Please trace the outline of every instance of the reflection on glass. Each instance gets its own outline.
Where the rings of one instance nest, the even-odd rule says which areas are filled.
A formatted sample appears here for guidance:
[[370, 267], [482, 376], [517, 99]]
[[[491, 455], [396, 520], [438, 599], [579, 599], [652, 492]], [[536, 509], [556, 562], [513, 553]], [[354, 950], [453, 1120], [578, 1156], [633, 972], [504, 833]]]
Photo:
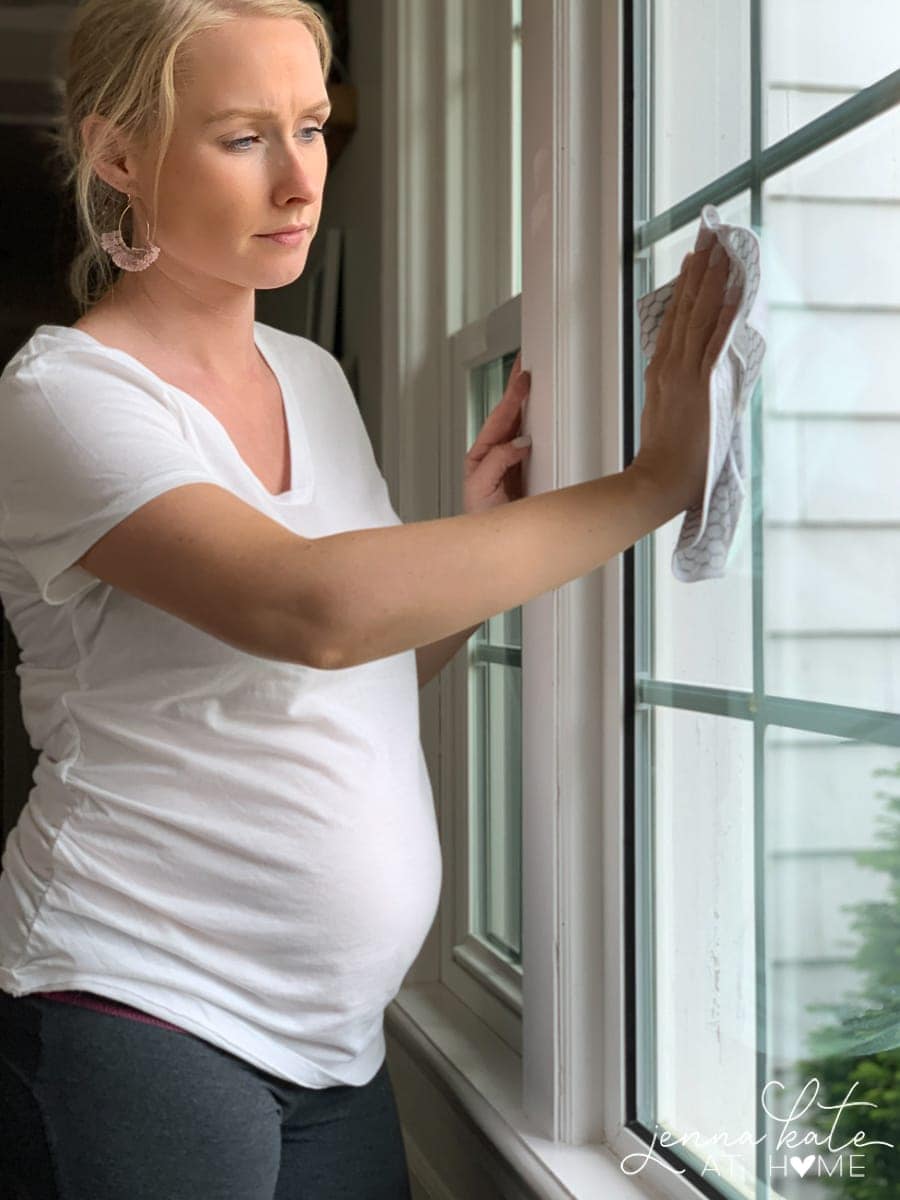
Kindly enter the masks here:
[[[755, 983], [753, 732], [751, 723], [670, 709], [655, 710], [651, 757], [650, 811], [641, 825], [650, 831], [648, 844], [638, 848], [638, 889], [645, 912], [652, 913], [653, 928], [637, 929], [637, 941], [650, 955], [650, 976], [639, 999], [638, 1078], [653, 1080], [653, 1090], [638, 1096], [638, 1115], [650, 1129], [658, 1126], [681, 1138], [694, 1130], [705, 1142], [724, 1129], [731, 1138], [755, 1129], [756, 1012]], [[720, 1166], [723, 1176], [745, 1196], [754, 1176], [754, 1147], [745, 1145], [728, 1148], [735, 1161]], [[726, 1151], [712, 1142], [703, 1145], [700, 1170], [706, 1157], [714, 1162]], [[696, 1165], [687, 1146], [678, 1150]]]
[[648, 64], [650, 92], [652, 96], [650, 186], [651, 216], [661, 212], [750, 157], [750, 0], [729, 0], [717, 4], [704, 0], [652, 0], [652, 59]]
[[762, 0], [764, 146], [775, 143], [898, 68], [900, 37], [900, 7], [895, 0], [866, 0], [860, 5], [841, 0]]
[[[522, 781], [521, 606], [489, 618], [470, 640], [469, 707], [470, 783], [470, 928], [507, 961], [518, 966], [521, 962], [522, 871], [521, 810]], [[467, 445], [471, 445], [489, 414], [500, 401], [517, 353], [513, 352], [472, 372]]]
[[887, 711], [900, 710], [900, 417], [898, 313], [900, 309], [900, 183], [897, 150], [900, 140], [900, 109], [895, 109], [837, 140], [766, 182], [764, 189], [764, 277], [769, 307], [768, 349], [763, 368], [764, 421], [766, 686], [768, 693]]
[[[818, 1156], [808, 1176], [811, 1185], [832, 1177], [827, 1191], [808, 1193], [852, 1200], [900, 1194], [900, 1153], [876, 1144], [840, 1150], [861, 1129], [867, 1142], [886, 1139], [900, 1148], [900, 768], [900, 751], [784, 729], [769, 729], [766, 739], [767, 1078], [782, 1081], [784, 1092], [774, 1089], [766, 1133], [767, 1145], [776, 1146], [782, 1118], [804, 1093], [810, 1110], [792, 1126], [798, 1134], [817, 1133], [820, 1141], [808, 1143]], [[825, 1140], [835, 1118], [835, 1109], [849, 1095], [850, 1109], [843, 1115], [829, 1146]], [[772, 1155], [783, 1164], [784, 1153]]]

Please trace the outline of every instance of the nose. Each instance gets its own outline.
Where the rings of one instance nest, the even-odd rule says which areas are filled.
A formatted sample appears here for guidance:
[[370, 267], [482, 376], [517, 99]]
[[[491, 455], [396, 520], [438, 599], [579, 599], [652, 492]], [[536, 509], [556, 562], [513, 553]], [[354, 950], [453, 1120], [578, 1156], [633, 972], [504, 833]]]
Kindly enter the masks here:
[[289, 145], [278, 158], [275, 174], [275, 190], [278, 194], [280, 208], [295, 200], [307, 205], [318, 200], [321, 195], [327, 170], [327, 155], [323, 144], [315, 145]]

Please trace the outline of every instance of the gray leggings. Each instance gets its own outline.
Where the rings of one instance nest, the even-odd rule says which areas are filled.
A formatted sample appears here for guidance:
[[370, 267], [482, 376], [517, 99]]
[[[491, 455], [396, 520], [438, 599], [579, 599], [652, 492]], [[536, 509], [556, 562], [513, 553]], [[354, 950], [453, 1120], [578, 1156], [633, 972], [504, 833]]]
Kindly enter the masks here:
[[407, 1166], [393, 1090], [385, 1062], [368, 1085], [311, 1089], [282, 1080], [193, 1035], [36, 996], [14, 997], [0, 990], [0, 1195], [9, 1200], [411, 1200]]

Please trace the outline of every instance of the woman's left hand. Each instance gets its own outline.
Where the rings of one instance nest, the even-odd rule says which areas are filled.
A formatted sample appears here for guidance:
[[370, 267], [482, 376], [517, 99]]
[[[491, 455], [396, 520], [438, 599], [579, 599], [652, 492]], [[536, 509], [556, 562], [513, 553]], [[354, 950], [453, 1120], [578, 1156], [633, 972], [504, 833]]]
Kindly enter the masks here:
[[513, 364], [503, 397], [489, 415], [465, 459], [464, 478], [464, 512], [476, 513], [523, 497], [521, 464], [531, 450], [531, 446], [517, 447], [511, 443], [520, 431], [524, 406], [530, 392], [531, 373], [521, 370], [521, 351]]

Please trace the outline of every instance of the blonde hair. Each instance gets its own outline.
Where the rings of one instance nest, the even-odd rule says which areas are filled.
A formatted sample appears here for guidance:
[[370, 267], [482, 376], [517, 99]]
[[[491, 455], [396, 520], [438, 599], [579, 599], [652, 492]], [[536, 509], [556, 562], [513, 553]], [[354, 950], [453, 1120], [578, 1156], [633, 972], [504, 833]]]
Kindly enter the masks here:
[[[82, 315], [111, 288], [121, 273], [100, 245], [100, 233], [116, 229], [129, 200], [99, 177], [94, 166], [105, 157], [117, 130], [143, 148], [158, 147], [151, 212], [156, 213], [162, 163], [171, 140], [177, 109], [177, 86], [189, 77], [186, 62], [179, 52], [191, 36], [241, 16], [267, 16], [297, 19], [314, 37], [324, 78], [328, 80], [332, 59], [331, 31], [326, 17], [314, 4], [299, 0], [82, 0], [74, 13], [62, 75], [55, 82], [60, 110], [51, 129], [42, 135], [50, 147], [50, 162], [65, 193], [72, 189], [77, 219], [77, 250], [66, 275], [68, 288]], [[81, 137], [81, 122], [95, 112], [110, 122], [89, 148]], [[146, 226], [133, 220], [134, 206], [129, 211], [131, 235], [123, 228], [125, 239], [132, 245], [144, 245]]]

